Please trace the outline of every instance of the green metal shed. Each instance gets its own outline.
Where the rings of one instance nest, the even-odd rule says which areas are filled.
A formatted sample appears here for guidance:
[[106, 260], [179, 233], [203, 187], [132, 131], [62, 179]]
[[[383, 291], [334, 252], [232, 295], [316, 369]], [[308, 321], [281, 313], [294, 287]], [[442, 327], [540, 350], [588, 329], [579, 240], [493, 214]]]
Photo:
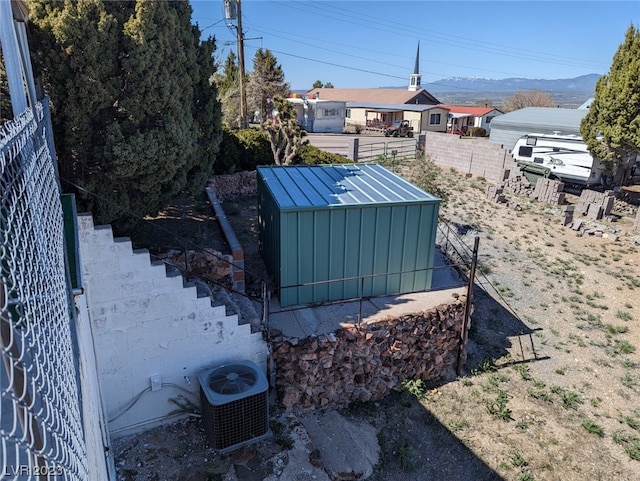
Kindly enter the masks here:
[[260, 247], [267, 269], [278, 287], [281, 306], [306, 304], [371, 296], [414, 292], [429, 289], [431, 284], [438, 214], [440, 200], [376, 163], [309, 166], [265, 166], [257, 168], [259, 227]]

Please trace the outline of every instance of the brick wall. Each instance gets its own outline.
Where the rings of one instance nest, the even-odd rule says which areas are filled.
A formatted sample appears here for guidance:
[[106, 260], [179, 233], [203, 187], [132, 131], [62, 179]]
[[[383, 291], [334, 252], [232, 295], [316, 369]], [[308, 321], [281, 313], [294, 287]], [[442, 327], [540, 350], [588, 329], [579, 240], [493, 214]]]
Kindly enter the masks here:
[[[196, 375], [203, 368], [240, 360], [251, 360], [266, 370], [267, 346], [260, 332], [252, 334], [250, 324], [239, 325], [237, 315], [227, 315], [225, 306], [212, 306], [211, 298], [199, 294], [196, 285], [185, 284], [181, 274], [168, 275], [164, 263], [151, 261], [148, 250], [134, 251], [129, 239], [114, 239], [110, 226], [94, 226], [91, 215], [81, 215], [78, 219], [79, 242], [86, 306], [79, 314], [89, 319], [95, 347], [98, 375], [110, 431], [115, 436], [143, 430], [156, 424], [167, 421], [178, 406], [174, 401], [197, 404], [199, 390]], [[162, 386], [158, 391], [150, 391], [150, 376], [160, 375]], [[128, 407], [139, 396], [138, 402]]]
[[450, 134], [431, 132], [424, 132], [425, 138], [425, 152], [438, 165], [445, 168], [450, 167], [462, 172], [484, 177], [490, 180], [497, 181], [503, 180], [502, 172], [506, 169], [517, 170], [515, 162], [509, 151], [496, 144], [489, 143], [487, 138], [462, 137]]

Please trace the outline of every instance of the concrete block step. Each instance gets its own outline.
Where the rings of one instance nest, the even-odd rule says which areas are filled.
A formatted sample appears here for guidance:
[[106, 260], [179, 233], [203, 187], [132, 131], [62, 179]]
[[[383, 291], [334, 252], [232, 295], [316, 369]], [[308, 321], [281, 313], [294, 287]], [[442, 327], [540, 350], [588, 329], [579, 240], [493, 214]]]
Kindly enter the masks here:
[[238, 321], [239, 325], [250, 324], [253, 332], [257, 332], [260, 328], [261, 320], [261, 307], [260, 303], [242, 294], [227, 289], [222, 286], [216, 285], [211, 286], [213, 305], [223, 304], [227, 306], [227, 314], [230, 315], [234, 314], [238, 316]]

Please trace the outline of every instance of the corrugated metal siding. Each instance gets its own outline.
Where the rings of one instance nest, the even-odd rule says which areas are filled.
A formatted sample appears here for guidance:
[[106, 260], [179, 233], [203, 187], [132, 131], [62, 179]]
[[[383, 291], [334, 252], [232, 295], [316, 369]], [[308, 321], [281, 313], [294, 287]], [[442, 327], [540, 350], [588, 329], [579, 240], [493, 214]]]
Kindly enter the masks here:
[[258, 174], [257, 179], [258, 207], [259, 237], [259, 247], [266, 267], [273, 279], [276, 285], [280, 285], [280, 253], [279, 249], [280, 229], [280, 213], [274, 198], [268, 190], [262, 178]]
[[[345, 189], [344, 178], [354, 180], [335, 167], [320, 170], [314, 167], [320, 185], [300, 185], [289, 181], [305, 182], [312, 179], [303, 167], [259, 168], [258, 180], [261, 246], [267, 267], [280, 289], [280, 304], [285, 306], [376, 295], [392, 294], [424, 290], [431, 287], [431, 271], [434, 253], [439, 200], [380, 166], [351, 166], [350, 172], [357, 172], [357, 188]], [[304, 286], [300, 285], [337, 279], [341, 281]], [[358, 276], [379, 275], [360, 282]], [[336, 185], [327, 184], [328, 177], [340, 182]], [[327, 189], [332, 190], [333, 196], [325, 197]], [[272, 176], [274, 170], [283, 175], [285, 169], [286, 175]]]
[[553, 134], [556, 130], [565, 135], [580, 135], [580, 122], [589, 110], [583, 109], [569, 109], [534, 107], [528, 107], [496, 117], [492, 121], [489, 142], [502, 145], [507, 149], [512, 149], [518, 139], [524, 135], [531, 133], [542, 133]]
[[436, 198], [378, 164], [343, 165], [321, 166], [258, 167], [258, 172], [266, 187], [272, 192], [274, 200], [282, 211], [309, 208], [324, 208], [349, 205], [379, 204], [386, 203], [434, 201]]

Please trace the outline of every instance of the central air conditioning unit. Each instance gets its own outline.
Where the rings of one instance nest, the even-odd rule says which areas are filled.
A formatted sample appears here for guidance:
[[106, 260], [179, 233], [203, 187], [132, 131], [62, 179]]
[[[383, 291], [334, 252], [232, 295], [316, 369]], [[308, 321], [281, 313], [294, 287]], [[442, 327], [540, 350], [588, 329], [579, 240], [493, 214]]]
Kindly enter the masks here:
[[268, 406], [268, 383], [265, 375], [255, 363], [248, 361], [241, 361], [231, 364], [223, 365], [202, 370], [197, 375], [200, 385], [201, 410], [205, 433], [211, 447], [215, 450], [223, 453], [232, 451], [244, 445], [254, 443], [270, 437]]

